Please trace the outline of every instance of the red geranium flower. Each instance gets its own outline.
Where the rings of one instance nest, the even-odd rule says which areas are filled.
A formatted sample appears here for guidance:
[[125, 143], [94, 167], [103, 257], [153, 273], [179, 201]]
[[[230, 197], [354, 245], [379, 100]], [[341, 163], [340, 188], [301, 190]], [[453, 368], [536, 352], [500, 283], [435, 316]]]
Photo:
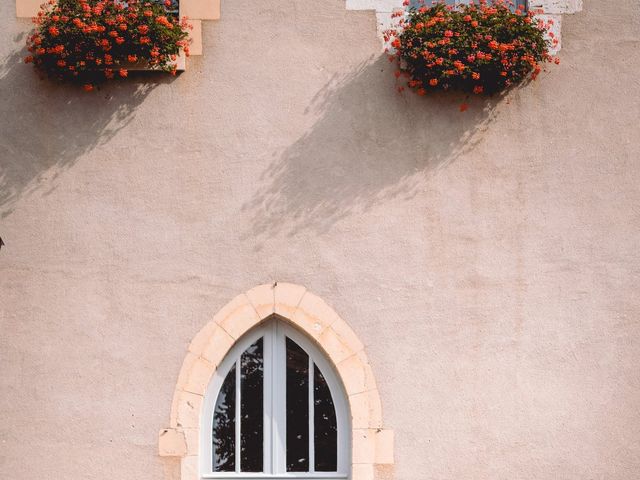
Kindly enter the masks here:
[[[156, 69], [175, 74], [176, 66], [170, 61], [182, 52], [188, 56], [188, 31], [191, 27], [185, 19], [179, 21], [167, 12], [176, 3], [172, 0], [153, 1], [93, 0], [61, 1], [49, 0], [41, 8], [34, 20], [36, 30], [27, 37], [27, 49], [31, 54], [23, 59], [26, 63], [32, 63], [51, 78], [76, 82], [86, 90], [93, 90], [97, 82], [117, 76], [126, 78], [129, 70], [122, 67], [128, 62], [133, 63], [143, 60]], [[143, 26], [139, 24], [141, 18], [149, 18]]]
[[510, 11], [510, 2], [502, 0], [481, 0], [479, 4], [472, 2], [459, 5], [454, 7], [435, 2], [430, 7], [424, 6], [417, 9], [409, 6], [404, 13], [396, 13], [397, 23], [383, 34], [390, 47], [385, 51], [393, 52], [390, 58], [398, 61], [401, 76], [407, 78], [404, 82], [418, 94], [425, 84], [441, 90], [456, 89], [477, 94], [497, 92], [530, 76], [535, 78], [540, 70], [539, 63], [546, 61], [556, 61], [547, 52], [556, 39], [551, 35], [544, 36], [550, 25], [545, 21], [543, 29], [524, 20], [531, 18], [531, 12], [523, 17], [521, 9]]

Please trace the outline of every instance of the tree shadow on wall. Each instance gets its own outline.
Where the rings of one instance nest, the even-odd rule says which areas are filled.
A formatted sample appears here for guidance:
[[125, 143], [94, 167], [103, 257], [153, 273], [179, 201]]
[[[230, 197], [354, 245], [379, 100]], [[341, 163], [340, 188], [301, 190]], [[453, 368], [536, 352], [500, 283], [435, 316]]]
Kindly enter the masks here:
[[[381, 202], [395, 198], [410, 199], [424, 187], [425, 179], [435, 171], [473, 148], [495, 116], [495, 108], [502, 98], [470, 97], [464, 94], [449, 92], [420, 97], [409, 91], [400, 94], [395, 92], [394, 66], [384, 55], [368, 62], [346, 77], [333, 79], [316, 95], [306, 113], [319, 118], [306, 134], [285, 150], [274, 155], [274, 160], [260, 178], [261, 185], [250, 201], [243, 205], [243, 210], [252, 213], [251, 231], [246, 236], [294, 235], [301, 229], [310, 229], [318, 233], [325, 232], [344, 217], [365, 212]], [[466, 102], [470, 109], [461, 113], [459, 106]]]
[[[38, 77], [31, 65], [24, 64], [22, 60], [27, 53], [25, 48], [14, 52], [0, 62], [0, 169], [0, 219], [12, 213], [18, 199], [45, 187], [44, 196], [54, 189], [56, 179], [83, 155], [108, 142], [123, 128], [133, 120], [135, 111], [157, 84], [170, 82], [174, 78], [152, 72], [133, 72], [126, 81], [113, 82], [89, 94], [76, 85], [61, 84]], [[17, 43], [24, 43], [25, 33], [13, 39]]]

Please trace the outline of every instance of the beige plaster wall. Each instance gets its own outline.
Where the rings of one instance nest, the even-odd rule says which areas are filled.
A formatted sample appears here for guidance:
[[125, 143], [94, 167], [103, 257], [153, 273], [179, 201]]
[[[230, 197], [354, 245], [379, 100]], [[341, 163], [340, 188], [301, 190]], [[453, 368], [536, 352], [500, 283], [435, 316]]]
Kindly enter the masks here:
[[202, 23], [205, 56], [190, 59], [188, 71], [172, 81], [145, 74], [90, 94], [40, 81], [29, 67], [18, 63], [29, 21], [14, 19], [14, 2], [0, 2], [0, 231], [6, 245], [0, 253], [0, 477], [11, 479], [178, 479], [179, 461], [157, 456], [157, 434], [167, 423], [178, 374], [190, 340], [228, 300], [256, 285], [277, 280], [304, 285], [329, 303], [363, 341], [380, 391], [385, 426], [395, 431], [395, 466], [379, 472], [381, 477], [400, 479], [636, 479], [640, 471], [640, 241], [640, 145], [638, 141], [640, 12], [633, 0], [585, 1], [583, 13], [563, 18], [562, 64], [504, 100], [473, 101], [467, 113], [457, 111], [462, 98], [397, 96], [389, 64], [380, 54], [373, 12], [346, 11], [343, 1], [236, 0], [223, 3], [221, 21]]

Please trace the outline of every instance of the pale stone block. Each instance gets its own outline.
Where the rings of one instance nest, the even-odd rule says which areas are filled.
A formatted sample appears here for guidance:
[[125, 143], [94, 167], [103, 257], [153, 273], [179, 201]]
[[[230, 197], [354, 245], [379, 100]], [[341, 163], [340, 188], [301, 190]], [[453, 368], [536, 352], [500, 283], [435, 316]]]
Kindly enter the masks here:
[[365, 391], [373, 390], [377, 390], [377, 386], [374, 374], [371, 366], [369, 363], [368, 359], [364, 350], [357, 353], [358, 358], [359, 357], [365, 371]]
[[183, 430], [186, 446], [186, 455], [189, 456], [194, 455], [198, 455], [199, 451], [199, 429], [191, 428]]
[[198, 456], [190, 455], [192, 456], [186, 456], [181, 459], [181, 475], [180, 480], [199, 480]]
[[189, 47], [191, 57], [192, 56], [198, 56], [203, 54], [202, 31], [202, 24], [201, 20], [190, 20], [189, 24], [191, 24], [193, 28], [189, 30], [189, 38], [190, 42]]
[[223, 328], [215, 324], [215, 328], [213, 329], [207, 342], [204, 346], [201, 352], [200, 356], [210, 363], [217, 366], [223, 360], [227, 353], [233, 345], [235, 341]]
[[[248, 306], [252, 308], [252, 305], [247, 297], [244, 293], [238, 295], [231, 300], [227, 303], [214, 315], [213, 319], [214, 323], [220, 325], [222, 322], [224, 320], [235, 312], [244, 308]], [[257, 318], [257, 312], [256, 315]]]
[[306, 288], [302, 286], [288, 283], [281, 283], [279, 281], [275, 288], [274, 303], [274, 312], [279, 315], [290, 320], [293, 320], [296, 311], [306, 291]]
[[188, 350], [197, 356], [201, 356], [202, 353], [206, 346], [209, 342], [212, 336], [215, 329], [219, 328], [215, 322], [210, 321], [200, 330], [192, 340], [189, 345]]
[[177, 393], [176, 416], [176, 425], [185, 429], [199, 427], [199, 420], [203, 397], [193, 393], [184, 391], [180, 391]]
[[180, 371], [177, 382], [176, 389], [183, 390], [188, 381], [188, 376], [191, 369], [193, 365], [199, 357], [188, 351], [184, 359]]
[[341, 341], [345, 344], [354, 352], [358, 352], [364, 349], [364, 346], [355, 333], [347, 323], [341, 320], [333, 323], [331, 327], [338, 335]]
[[171, 428], [164, 429], [159, 432], [159, 436], [158, 447], [160, 456], [184, 456], [187, 452], [187, 446], [185, 441], [185, 437], [181, 429]]
[[405, 11], [405, 8], [403, 5], [403, 0], [376, 0], [376, 7], [375, 7], [378, 12], [392, 12], [398, 9]]
[[41, 4], [46, 3], [42, 0], [16, 0], [16, 16], [19, 18], [31, 18], [37, 16], [38, 12], [40, 9]]
[[[548, 24], [550, 20], [553, 22], [550, 29], [546, 32], [546, 37], [551, 43], [550, 52], [552, 55], [557, 53], [561, 48], [561, 35], [562, 19], [562, 15], [554, 15], [540, 14], [535, 16], [535, 18], [539, 19]], [[558, 42], [553, 42], [555, 38]]]
[[394, 20], [392, 17], [392, 12], [388, 11], [376, 11], [376, 17], [378, 28], [378, 32], [381, 33], [393, 27], [394, 25]]
[[303, 296], [293, 317], [293, 322], [314, 338], [318, 339], [324, 330], [340, 319], [333, 309], [317, 296], [308, 291]]
[[182, 50], [173, 63], [177, 66], [176, 67], [177, 71], [185, 71], [186, 69], [186, 57], [183, 51]]
[[351, 480], [373, 480], [375, 475], [374, 468], [374, 464], [364, 463], [362, 464], [352, 464], [352, 475]]
[[256, 311], [246, 295], [242, 294], [235, 298], [230, 302], [214, 317], [214, 321], [224, 329], [232, 338], [237, 339], [241, 337], [245, 332], [255, 325], [259, 323], [260, 319]]
[[352, 395], [366, 391], [367, 375], [365, 367], [360, 357], [356, 354], [349, 357], [341, 362], [336, 366], [345, 387], [347, 395]]
[[215, 366], [202, 358], [197, 356], [190, 352], [188, 352], [183, 364], [178, 381], [177, 388], [196, 394], [203, 395], [208, 385], [210, 378], [215, 370]]
[[349, 396], [349, 401], [351, 409], [352, 421], [353, 428], [382, 428], [382, 411], [378, 390], [370, 390], [368, 391]]
[[574, 13], [582, 10], [582, 0], [530, 0], [529, 5], [529, 9], [533, 11], [542, 9], [544, 14], [555, 14]]
[[318, 339], [319, 342], [331, 359], [336, 365], [345, 359], [356, 353], [356, 352], [349, 348], [349, 346], [344, 343], [332, 327], [328, 327], [323, 330]]
[[394, 464], [394, 434], [392, 430], [383, 430], [385, 429], [376, 431], [376, 439], [375, 464]]
[[275, 293], [275, 288], [273, 284], [265, 284], [253, 288], [246, 293], [246, 295], [261, 319], [265, 319], [274, 313]]
[[375, 460], [376, 447], [375, 430], [371, 429], [353, 429], [352, 462], [354, 464], [373, 464]]
[[213, 20], [220, 18], [220, 0], [180, 0], [180, 17], [186, 16], [190, 19]]

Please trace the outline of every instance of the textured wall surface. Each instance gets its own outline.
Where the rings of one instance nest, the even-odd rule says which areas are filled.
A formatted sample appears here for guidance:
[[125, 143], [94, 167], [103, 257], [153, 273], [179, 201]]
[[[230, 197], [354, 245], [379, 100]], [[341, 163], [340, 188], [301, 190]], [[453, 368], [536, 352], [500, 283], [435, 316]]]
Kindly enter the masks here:
[[173, 390], [189, 340], [233, 296], [259, 284], [277, 280], [302, 284], [331, 304], [365, 342], [382, 398], [385, 425], [396, 430], [396, 463], [388, 478], [469, 480], [488, 479], [636, 479], [640, 474], [640, 150], [638, 122], [640, 107], [640, 11], [635, 0], [585, 1], [583, 13], [564, 17], [562, 63], [533, 83], [501, 99], [473, 100], [467, 112], [459, 113], [460, 97], [397, 95], [389, 62], [380, 55], [374, 12], [346, 11], [344, 1], [235, 0], [222, 3], [222, 20], [203, 24], [205, 55], [191, 60], [188, 71], [174, 80], [142, 75], [91, 94], [39, 80], [30, 67], [19, 63], [29, 21], [14, 19], [14, 2], [0, 2], [0, 232], [6, 244], [0, 255], [0, 477], [13, 480], [60, 479], [176, 480], [178, 461], [157, 457], [157, 432], [167, 424]]

